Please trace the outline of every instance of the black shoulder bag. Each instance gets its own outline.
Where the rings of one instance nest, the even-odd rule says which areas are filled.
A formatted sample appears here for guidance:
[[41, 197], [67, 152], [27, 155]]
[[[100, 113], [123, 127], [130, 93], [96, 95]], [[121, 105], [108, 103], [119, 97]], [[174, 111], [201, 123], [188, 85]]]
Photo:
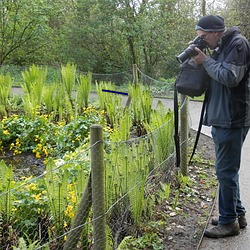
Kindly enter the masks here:
[[175, 133], [174, 137], [176, 150], [176, 166], [179, 167], [180, 165], [180, 153], [179, 130], [179, 125], [178, 121], [179, 117], [178, 110], [178, 93], [192, 97], [197, 96], [201, 96], [204, 92], [205, 95], [202, 107], [199, 124], [194, 146], [193, 151], [190, 158], [189, 163], [191, 162], [195, 152], [198, 142], [202, 126], [202, 123], [206, 105], [207, 99], [207, 88], [209, 77], [202, 65], [197, 65], [195, 61], [191, 58], [181, 64], [181, 69], [179, 74], [175, 82], [174, 95], [174, 113]]
[[207, 87], [207, 80], [208, 76], [203, 66], [204, 65], [199, 65], [191, 58], [182, 63], [180, 67], [180, 72], [177, 78], [175, 83], [177, 92], [191, 97], [197, 96], [201, 96], [205, 91]]

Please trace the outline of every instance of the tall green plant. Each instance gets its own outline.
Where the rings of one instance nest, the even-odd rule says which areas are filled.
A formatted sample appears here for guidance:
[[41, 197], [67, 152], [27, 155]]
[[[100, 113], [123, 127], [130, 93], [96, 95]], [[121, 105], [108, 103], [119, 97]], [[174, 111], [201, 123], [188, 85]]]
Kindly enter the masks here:
[[115, 89], [115, 85], [110, 82], [105, 82], [101, 81], [100, 83], [96, 82], [96, 88], [98, 96], [99, 104], [101, 110], [103, 110], [107, 111], [107, 102], [108, 104], [112, 97], [113, 99], [115, 95], [110, 95], [111, 93], [104, 92], [103, 89], [108, 90], [114, 91]]
[[111, 143], [111, 154], [107, 154], [106, 157], [107, 161], [105, 178], [106, 176], [106, 196], [107, 198], [106, 203], [109, 208], [115, 201], [126, 195], [126, 198], [122, 199], [126, 206], [126, 210], [131, 211], [133, 218], [136, 223], [139, 223], [142, 217], [142, 213], [145, 208], [144, 205], [144, 189], [146, 181], [146, 177], [148, 173], [148, 169], [149, 163], [152, 158], [149, 145], [147, 139], [141, 139], [139, 140], [133, 140], [129, 143], [123, 142]]
[[8, 73], [5, 75], [0, 75], [0, 115], [8, 116], [7, 115], [9, 107], [8, 102], [9, 101], [8, 98], [10, 96], [12, 84], [12, 80], [10, 74]]
[[120, 95], [115, 94], [103, 91], [103, 89], [106, 90], [110, 90], [114, 91], [115, 89], [115, 85], [110, 82], [102, 82], [98, 83], [100, 84], [96, 83], [96, 87], [100, 104], [100, 109], [105, 110], [107, 113], [108, 122], [112, 128], [113, 128], [116, 121], [119, 116], [122, 115], [122, 109], [123, 111], [121, 104], [122, 99]]
[[132, 109], [134, 117], [134, 124], [139, 125], [144, 122], [150, 123], [151, 112], [152, 108], [152, 96], [149, 90], [147, 89], [143, 90], [143, 86], [140, 84], [136, 84], [138, 85], [130, 85], [129, 88], [129, 92], [131, 97], [132, 103]]
[[69, 97], [66, 93], [64, 87], [58, 83], [56, 83], [55, 88], [53, 99], [53, 105], [54, 119], [58, 121], [66, 120], [68, 122], [71, 120], [74, 114], [73, 109], [72, 103], [69, 98]]
[[116, 114], [114, 122], [114, 130], [111, 134], [110, 137], [111, 141], [116, 142], [128, 140], [130, 137], [130, 133], [132, 125], [132, 118], [129, 110], [127, 108], [123, 113], [121, 109], [117, 114]]
[[167, 111], [161, 101], [159, 101], [156, 108], [151, 114], [151, 120], [150, 124], [145, 122], [145, 126], [148, 133], [151, 133], [150, 136], [152, 139], [152, 143], [156, 162], [160, 163], [167, 159], [172, 152], [174, 146], [173, 137], [174, 121], [173, 116], [173, 112], [169, 110], [170, 111]]
[[50, 158], [46, 165], [46, 169], [47, 173], [44, 179], [44, 183], [47, 191], [49, 202], [49, 204], [50, 210], [58, 230], [60, 230], [63, 228], [64, 216], [64, 211], [66, 210], [67, 202], [67, 196], [68, 178], [66, 174], [56, 170], [56, 166], [53, 160], [51, 159]]
[[0, 162], [0, 213], [4, 215], [7, 222], [9, 222], [11, 215], [12, 211], [13, 201], [14, 198], [12, 193], [10, 192], [14, 185], [13, 170], [11, 165], [10, 165], [7, 167], [3, 160], [1, 161]]
[[140, 223], [142, 219], [142, 214], [146, 209], [144, 202], [145, 189], [146, 183], [146, 179], [148, 174], [150, 158], [150, 154], [147, 139], [142, 138], [139, 143], [132, 144], [132, 150], [133, 152], [130, 170], [129, 169], [127, 178], [128, 186], [128, 192], [130, 204], [130, 208], [136, 225]]
[[72, 93], [74, 89], [75, 85], [76, 77], [76, 65], [69, 63], [67, 63], [66, 66], [61, 66], [61, 72], [62, 84], [66, 92], [66, 93], [71, 101], [72, 101]]
[[43, 92], [46, 81], [47, 72], [47, 68], [43, 68], [33, 65], [29, 68], [29, 69], [22, 72], [24, 82], [20, 84], [24, 92], [24, 96], [23, 99], [25, 112], [28, 116], [33, 117], [35, 117], [37, 112], [40, 108], [42, 102]]
[[92, 75], [89, 71], [87, 75], [80, 75], [79, 79], [78, 80], [79, 84], [77, 90], [77, 95], [76, 99], [77, 105], [79, 111], [83, 109], [81, 108], [88, 107], [89, 98], [91, 87], [92, 79]]
[[46, 110], [47, 114], [50, 114], [53, 110], [53, 104], [54, 100], [55, 90], [56, 85], [54, 83], [53, 85], [47, 86], [46, 87], [44, 90], [44, 93], [43, 100]]

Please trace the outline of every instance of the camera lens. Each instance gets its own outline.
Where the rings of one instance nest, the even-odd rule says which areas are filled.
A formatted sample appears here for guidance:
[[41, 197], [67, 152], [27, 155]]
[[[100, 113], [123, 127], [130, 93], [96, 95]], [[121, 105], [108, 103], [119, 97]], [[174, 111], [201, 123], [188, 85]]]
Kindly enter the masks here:
[[184, 50], [181, 54], [177, 56], [177, 60], [179, 63], [183, 63], [185, 61], [189, 58], [194, 56], [198, 54], [195, 50], [196, 45], [195, 44], [191, 44], [189, 47]]

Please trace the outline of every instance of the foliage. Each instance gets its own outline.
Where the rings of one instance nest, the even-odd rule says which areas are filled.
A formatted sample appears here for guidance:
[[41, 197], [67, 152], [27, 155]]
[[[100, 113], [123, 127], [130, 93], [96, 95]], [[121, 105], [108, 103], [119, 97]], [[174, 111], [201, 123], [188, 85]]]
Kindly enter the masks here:
[[194, 38], [195, 34], [194, 27], [198, 17], [207, 14], [215, 13], [224, 15], [230, 24], [240, 25], [244, 33], [249, 34], [247, 26], [243, 24], [248, 20], [247, 9], [241, 7], [246, 5], [245, 1], [227, 1], [219, 5], [212, 1], [200, 1], [193, 0], [183, 1], [179, 0], [123, 1], [118, 2], [107, 0], [87, 0], [69, 1], [65, 0], [55, 1], [36, 0], [32, 1], [24, 0], [19, 0], [14, 3], [7, 1], [1, 2], [0, 6], [3, 11], [1, 21], [0, 29], [2, 36], [2, 49], [0, 55], [0, 64], [30, 65], [34, 63], [56, 65], [64, 64], [70, 61], [77, 65], [81, 71], [86, 72], [90, 71], [100, 73], [120, 72], [131, 68], [131, 64], [137, 64], [146, 74], [155, 78], [166, 77], [174, 77], [178, 71], [178, 64], [174, 57], [187, 46], [188, 42]]
[[0, 31], [2, 35], [1, 40], [0, 65], [2, 65], [6, 60], [13, 62], [21, 64], [27, 60], [25, 56], [31, 59], [30, 55], [35, 51], [45, 46], [49, 28], [46, 24], [46, 18], [45, 14], [48, 9], [46, 4], [44, 4], [44, 1], [39, 1], [19, 0], [14, 3], [10, 1], [1, 1], [0, 6], [2, 11], [1, 16], [1, 20]]
[[14, 182], [13, 171], [11, 166], [7, 167], [3, 161], [2, 159], [0, 162], [0, 194], [1, 192], [0, 201], [0, 212], [3, 217], [4, 214], [5, 220], [5, 221], [9, 223], [13, 204], [13, 196], [10, 192], [10, 191], [13, 187]]
[[151, 93], [148, 89], [144, 89], [144, 86], [141, 84], [137, 84], [135, 85], [130, 85], [129, 88], [129, 96], [130, 94], [132, 105], [131, 103], [132, 108], [133, 120], [133, 125], [136, 127], [137, 133], [140, 136], [144, 134], [145, 134], [144, 124], [149, 123], [150, 123], [151, 114], [152, 108], [152, 98], [153, 100]]
[[156, 233], [145, 233], [144, 235], [138, 238], [134, 238], [131, 236], [125, 237], [118, 247], [117, 250], [124, 250], [129, 249], [133, 250], [140, 249], [146, 249], [163, 250], [162, 241]]
[[115, 124], [118, 122], [122, 115], [123, 110], [121, 106], [121, 100], [122, 100], [120, 95], [118, 95], [103, 91], [103, 89], [105, 90], [109, 90], [113, 91], [115, 90], [115, 86], [113, 83], [109, 82], [99, 82], [101, 83], [96, 83], [96, 87], [99, 101], [100, 109], [106, 111], [107, 117], [107, 121], [111, 128], [114, 128]]
[[[60, 161], [48, 160], [46, 166], [46, 172], [38, 178], [30, 177], [24, 177], [14, 183], [13, 178], [13, 171], [11, 166], [7, 166], [1, 161], [2, 176], [1, 179], [0, 211], [0, 215], [5, 218], [0, 220], [0, 235], [4, 235], [1, 246], [5, 246], [5, 242], [7, 234], [1, 224], [9, 226], [8, 238], [11, 239], [18, 231], [19, 239], [19, 245], [28, 243], [30, 248], [34, 244], [38, 244], [47, 241], [50, 235], [54, 237], [59, 236], [68, 230], [77, 208], [77, 206], [87, 182], [89, 174], [90, 162], [83, 149], [77, 149], [74, 155], [66, 156]], [[63, 244], [60, 240], [55, 244]], [[72, 158], [76, 161], [72, 165]]]
[[72, 100], [72, 92], [74, 88], [76, 79], [76, 66], [73, 64], [69, 63], [68, 62], [66, 66], [62, 66], [61, 69], [62, 84], [63, 88], [69, 99], [70, 100]]
[[[8, 192], [16, 198], [13, 202], [13, 210], [12, 214], [13, 226], [17, 232], [21, 227], [22, 229], [21, 235], [25, 238], [27, 234], [32, 241], [36, 239], [38, 232], [37, 228], [41, 223], [42, 220], [48, 217], [48, 200], [47, 193], [43, 184], [40, 180], [34, 182], [32, 176], [28, 177], [24, 177], [19, 181], [15, 183], [15, 187], [19, 187], [13, 192]], [[44, 237], [44, 232], [40, 232]]]
[[[7, 211], [11, 216], [10, 224], [14, 229], [8, 233], [14, 237], [18, 229], [24, 228], [19, 236], [25, 240], [25, 245], [29, 244], [29, 239], [35, 244], [40, 244], [42, 239], [46, 242], [53, 237], [55, 244], [61, 247], [65, 240], [61, 235], [67, 234], [75, 214], [79, 200], [87, 182], [90, 170], [89, 153], [84, 151], [89, 145], [89, 128], [94, 123], [100, 123], [104, 125], [105, 139], [105, 164], [106, 178], [105, 182], [106, 200], [106, 208], [111, 211], [107, 216], [113, 243], [117, 247], [122, 237], [119, 230], [114, 233], [114, 216], [121, 216], [121, 220], [116, 221], [119, 227], [126, 225], [138, 229], [145, 218], [146, 219], [153, 206], [147, 207], [150, 198], [145, 200], [145, 194], [146, 184], [150, 169], [159, 160], [155, 154], [162, 146], [159, 142], [161, 136], [164, 140], [168, 140], [168, 133], [172, 131], [171, 114], [158, 106], [156, 112], [160, 112], [159, 117], [151, 110], [152, 98], [149, 90], [144, 91], [141, 85], [137, 85], [132, 98], [133, 103], [139, 100], [140, 105], [124, 109], [119, 101], [120, 96], [108, 93], [103, 95], [102, 87], [115, 88], [112, 84], [101, 83], [97, 87], [104, 110], [95, 108], [89, 105], [82, 110], [81, 114], [76, 113], [70, 120], [66, 118], [57, 123], [53, 112], [44, 115], [38, 114], [34, 117], [22, 114], [5, 117], [0, 121], [0, 145], [3, 153], [11, 149], [14, 155], [26, 152], [34, 152], [37, 158], [45, 157], [46, 170], [43, 175], [36, 179], [32, 177], [17, 181], [13, 189], [6, 194], [13, 194], [12, 210]], [[134, 133], [133, 121], [135, 112], [144, 115], [138, 116], [143, 127], [152, 126], [148, 134], [139, 138]], [[27, 82], [32, 82], [32, 72], [38, 69], [33, 68], [24, 75]], [[147, 246], [147, 237], [137, 241], [138, 246]], [[171, 127], [164, 133], [158, 131], [158, 127], [163, 125]], [[65, 89], [51, 85], [51, 88], [66, 93]], [[158, 135], [158, 140], [152, 141], [152, 132]], [[72, 73], [70, 68], [69, 77], [64, 77], [72, 82]], [[61, 109], [62, 113], [67, 112], [66, 108], [62, 104]], [[52, 105], [47, 101], [45, 112]], [[169, 157], [165, 154], [170, 151], [163, 150], [162, 156]], [[26, 89], [28, 93], [31, 85], [27, 84]], [[24, 244], [20, 241], [10, 245]], [[54, 91], [49, 89], [50, 97]], [[69, 92], [73, 90], [70, 83]], [[57, 157], [57, 161], [50, 157]], [[37, 225], [42, 229], [37, 230]], [[122, 199], [122, 203], [117, 202]], [[56, 91], [54, 96], [56, 100]]]
[[[14, 245], [13, 250], [34, 250], [38, 248], [40, 246], [39, 241], [36, 241], [32, 242], [32, 240], [30, 240], [28, 236], [24, 237], [27, 238], [28, 243], [26, 243], [25, 239], [21, 237], [20, 237], [18, 241], [18, 245], [16, 248]], [[46, 250], [48, 250], [48, 248], [43, 248]]]
[[3, 116], [7, 116], [10, 109], [9, 104], [10, 106], [9, 102], [8, 98], [9, 98], [11, 91], [12, 84], [12, 80], [9, 73], [5, 74], [7, 75], [0, 75], [0, 117]]
[[88, 106], [90, 90], [91, 90], [92, 76], [92, 75], [89, 71], [87, 75], [85, 75], [81, 74], [78, 79], [79, 85], [78, 83], [77, 96], [77, 101], [76, 101], [78, 109], [80, 112], [83, 108], [87, 108]]
[[23, 116], [18, 116], [14, 115], [8, 118], [5, 118], [0, 121], [1, 126], [0, 129], [0, 147], [1, 151], [12, 150], [14, 155], [26, 152], [33, 152], [37, 158], [63, 155], [65, 152], [73, 150], [88, 139], [90, 126], [94, 123], [102, 122], [102, 116], [97, 113], [93, 108], [90, 107], [84, 111], [83, 115], [79, 117], [67, 124], [63, 122], [56, 124], [50, 121], [50, 116], [38, 116], [34, 119]]
[[146, 122], [145, 127], [148, 132], [152, 132], [151, 136], [154, 153], [156, 159], [159, 163], [165, 160], [170, 154], [173, 150], [174, 144], [172, 136], [173, 134], [174, 125], [173, 112], [169, 110], [170, 111], [166, 112], [165, 108], [160, 100], [157, 104], [156, 109], [152, 111], [151, 118], [151, 123], [147, 123]]
[[24, 96], [23, 100], [24, 106], [24, 110], [27, 116], [31, 117], [35, 117], [39, 111], [41, 104], [43, 95], [43, 91], [46, 79], [47, 72], [47, 68], [43, 69], [38, 67], [34, 65], [32, 65], [29, 69], [22, 72], [22, 77], [23, 75], [24, 83], [20, 85], [24, 91]]

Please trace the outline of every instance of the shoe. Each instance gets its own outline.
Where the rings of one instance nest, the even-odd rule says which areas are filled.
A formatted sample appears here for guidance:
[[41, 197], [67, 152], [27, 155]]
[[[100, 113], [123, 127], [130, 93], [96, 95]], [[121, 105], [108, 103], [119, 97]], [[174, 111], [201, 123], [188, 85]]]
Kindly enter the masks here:
[[[247, 223], [246, 219], [245, 214], [238, 216], [238, 221], [240, 229], [244, 229], [247, 225]], [[211, 220], [211, 224], [216, 226], [217, 224], [218, 226], [218, 219], [216, 218], [212, 218]]]
[[211, 238], [221, 238], [230, 236], [234, 236], [239, 235], [240, 231], [238, 230], [240, 230], [238, 222], [235, 222], [231, 224], [222, 225], [224, 224], [218, 224], [218, 225], [213, 227], [209, 229], [206, 229], [204, 233], [205, 236]]

